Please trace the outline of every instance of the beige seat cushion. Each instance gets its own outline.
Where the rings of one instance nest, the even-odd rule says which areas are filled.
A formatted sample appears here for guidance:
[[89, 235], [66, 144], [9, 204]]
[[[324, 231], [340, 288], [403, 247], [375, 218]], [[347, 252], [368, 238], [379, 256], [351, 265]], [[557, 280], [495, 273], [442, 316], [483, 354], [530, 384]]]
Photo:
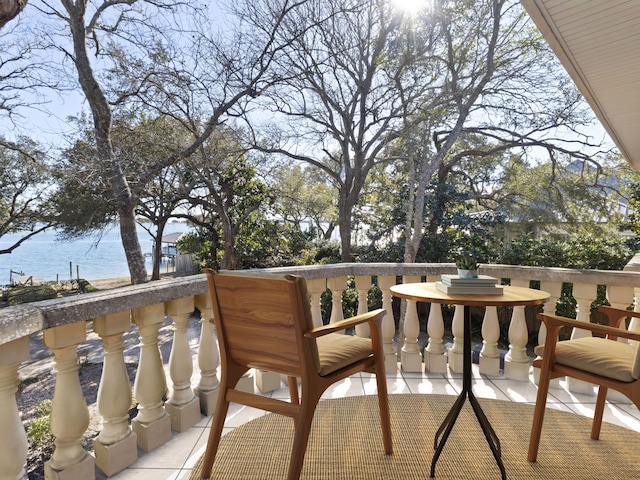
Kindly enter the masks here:
[[363, 338], [355, 336], [333, 333], [317, 338], [317, 345], [319, 361], [319, 365], [318, 374], [322, 376], [329, 374], [355, 362], [366, 358], [372, 355], [372, 343], [370, 339]]
[[[636, 348], [630, 345], [597, 337], [585, 337], [582, 338], [558, 342], [556, 348], [555, 363], [564, 365], [623, 382], [631, 382], [638, 378], [639, 372], [635, 372], [634, 364], [636, 356]], [[535, 348], [535, 353], [540, 356], [544, 356], [544, 344]]]

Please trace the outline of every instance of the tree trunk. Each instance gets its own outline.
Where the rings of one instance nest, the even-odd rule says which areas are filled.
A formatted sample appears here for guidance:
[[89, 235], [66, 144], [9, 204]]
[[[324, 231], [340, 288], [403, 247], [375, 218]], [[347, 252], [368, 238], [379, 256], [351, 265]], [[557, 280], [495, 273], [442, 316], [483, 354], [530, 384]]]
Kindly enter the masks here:
[[85, 4], [78, 5], [67, 0], [63, 0], [63, 4], [69, 15], [68, 20], [73, 38], [75, 61], [79, 81], [92, 112], [96, 137], [96, 145], [97, 155], [102, 171], [106, 173], [116, 198], [122, 242], [129, 268], [132, 284], [138, 284], [147, 282], [147, 275], [144, 257], [137, 235], [135, 212], [136, 199], [133, 195], [125, 175], [116, 160], [111, 141], [112, 116], [109, 104], [93, 72], [86, 47], [86, 30], [84, 22]]
[[17, 16], [25, 7], [27, 3], [27, 0], [0, 0], [0, 29], [11, 20]]
[[162, 221], [157, 224], [157, 229], [153, 255], [153, 262], [151, 280], [160, 280], [160, 265], [162, 257], [162, 239], [165, 226], [166, 222]]

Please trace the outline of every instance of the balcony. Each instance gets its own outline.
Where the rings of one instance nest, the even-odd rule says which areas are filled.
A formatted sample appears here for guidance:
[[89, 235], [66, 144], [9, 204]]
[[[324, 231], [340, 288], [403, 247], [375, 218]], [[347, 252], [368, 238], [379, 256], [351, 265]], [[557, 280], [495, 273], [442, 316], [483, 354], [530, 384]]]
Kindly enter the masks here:
[[[213, 325], [207, 321], [212, 316], [205, 276], [199, 275], [1, 309], [0, 316], [0, 433], [11, 448], [0, 449], [0, 479], [24, 479], [28, 445], [16, 399], [16, 380], [22, 379], [30, 368], [54, 369], [56, 373], [52, 401], [52, 431], [56, 438], [54, 454], [44, 467], [47, 478], [83, 479], [105, 478], [130, 479], [186, 478], [204, 448], [208, 418], [214, 409], [218, 384], [218, 358]], [[460, 391], [462, 365], [458, 319], [454, 312], [453, 339], [445, 338], [442, 311], [431, 306], [427, 323], [427, 334], [421, 332], [419, 316], [413, 307], [408, 309], [403, 321], [403, 330], [399, 335], [392, 315], [385, 316], [383, 334], [390, 393], [437, 393], [454, 395]], [[526, 351], [533, 312], [516, 306], [507, 311], [486, 308], [482, 322], [482, 350], [473, 371], [478, 380], [473, 389], [479, 397], [535, 403], [536, 377]], [[282, 268], [267, 271], [298, 274], [307, 278], [314, 322], [321, 323], [321, 294], [328, 288], [332, 294], [331, 322], [342, 319], [342, 293], [353, 276], [358, 294], [358, 309], [366, 309], [368, 293], [374, 280], [382, 293], [382, 307], [391, 313], [394, 309], [389, 288], [396, 283], [433, 280], [443, 273], [454, 273], [453, 264], [351, 264]], [[640, 288], [639, 258], [624, 271], [593, 271], [483, 264], [482, 273], [509, 280], [511, 285], [528, 286], [533, 282], [552, 295], [543, 311], [554, 313], [563, 283], [570, 283], [577, 306], [577, 320], [588, 321], [591, 303], [596, 299], [598, 285], [606, 285], [607, 299], [614, 306], [623, 308], [635, 303], [634, 289]], [[549, 406], [591, 416], [595, 402], [592, 386], [559, 381], [551, 391]], [[604, 420], [640, 431], [640, 412], [624, 398], [611, 395]], [[243, 380], [247, 387], [275, 397], [289, 396], [278, 377], [268, 372], [254, 372]], [[102, 376], [91, 395], [97, 400], [88, 407], [80, 384], [79, 363], [101, 363]], [[368, 394], [360, 377], [334, 388], [324, 394], [328, 397]], [[226, 426], [228, 431], [264, 412], [239, 407], [231, 410]], [[502, 352], [498, 347], [500, 328], [498, 314], [509, 322], [509, 347]], [[88, 447], [84, 441], [85, 433], [99, 423], [99, 434]], [[30, 337], [32, 345], [41, 339], [44, 349], [39, 360], [30, 351]], [[131, 361], [137, 362], [131, 373], [126, 370]], [[201, 313], [202, 320], [192, 315], [195, 309]], [[130, 408], [134, 402], [138, 407], [130, 416]], [[135, 373], [133, 388], [129, 374]]]

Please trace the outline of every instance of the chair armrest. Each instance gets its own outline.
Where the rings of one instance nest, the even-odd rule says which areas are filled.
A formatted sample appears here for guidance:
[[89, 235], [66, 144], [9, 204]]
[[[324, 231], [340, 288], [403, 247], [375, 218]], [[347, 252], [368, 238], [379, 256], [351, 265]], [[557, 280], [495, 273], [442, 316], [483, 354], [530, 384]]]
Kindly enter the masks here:
[[382, 319], [386, 313], [386, 310], [382, 309], [378, 309], [376, 310], [370, 311], [344, 320], [319, 327], [313, 329], [305, 332], [304, 336], [308, 338], [315, 338], [346, 329], [353, 326], [367, 322], [375, 326], [375, 325], [380, 326]]
[[596, 333], [607, 335], [613, 337], [620, 337], [632, 340], [640, 341], [640, 333], [636, 332], [632, 332], [627, 330], [593, 323], [575, 320], [555, 315], [542, 314], [538, 314], [538, 319], [542, 320], [549, 330], [557, 330], [561, 327], [566, 326], [587, 330]]

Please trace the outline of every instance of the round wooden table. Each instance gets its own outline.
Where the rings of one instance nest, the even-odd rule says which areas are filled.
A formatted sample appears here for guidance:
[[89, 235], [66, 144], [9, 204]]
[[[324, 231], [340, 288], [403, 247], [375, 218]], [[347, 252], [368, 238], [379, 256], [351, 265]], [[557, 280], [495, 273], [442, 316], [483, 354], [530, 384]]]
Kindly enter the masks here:
[[501, 451], [499, 439], [472, 391], [470, 306], [521, 306], [541, 304], [546, 302], [549, 298], [549, 293], [542, 291], [523, 287], [501, 286], [504, 292], [500, 295], [470, 294], [447, 294], [439, 290], [434, 283], [411, 283], [395, 285], [390, 288], [392, 295], [401, 298], [422, 302], [459, 305], [464, 306], [463, 372], [463, 389], [436, 433], [434, 441], [434, 454], [431, 466], [431, 477], [435, 477], [435, 469], [436, 463], [451, 432], [466, 399], [468, 398], [501, 472], [503, 480], [507, 479], [506, 474], [501, 458]]

